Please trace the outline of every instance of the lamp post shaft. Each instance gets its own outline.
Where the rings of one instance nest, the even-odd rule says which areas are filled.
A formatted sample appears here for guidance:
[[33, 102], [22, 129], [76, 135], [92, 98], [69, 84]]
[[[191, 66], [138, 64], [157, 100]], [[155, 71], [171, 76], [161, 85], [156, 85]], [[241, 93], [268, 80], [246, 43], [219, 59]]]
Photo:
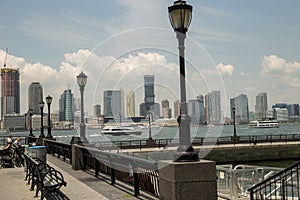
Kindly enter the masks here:
[[48, 125], [47, 129], [48, 131], [47, 138], [53, 138], [51, 132], [51, 126], [50, 111], [50, 103], [47, 103], [48, 107]]
[[84, 99], [83, 95], [84, 91], [84, 87], [81, 86], [80, 88], [81, 100], [81, 116], [80, 131], [80, 137], [83, 139], [85, 139], [85, 130], [84, 115]]
[[234, 146], [236, 144], [236, 140], [237, 136], [236, 131], [236, 121], [235, 112], [235, 108], [233, 111], [233, 118], [234, 132], [233, 138]]
[[33, 136], [32, 129], [32, 113], [30, 113], [29, 116], [29, 125], [30, 129], [29, 130], [30, 132], [29, 136]]
[[181, 96], [180, 109], [180, 121], [179, 134], [180, 146], [187, 148], [190, 144], [190, 119], [188, 115], [187, 105], [186, 100], [186, 89], [185, 68], [185, 52], [184, 54], [185, 48], [184, 43], [186, 36], [185, 34], [178, 32], [177, 31], [178, 46], [179, 54], [180, 74], [180, 92]]
[[45, 137], [44, 133], [43, 120], [43, 107], [40, 108], [41, 112], [41, 125], [40, 130], [41, 130], [39, 138], [40, 137]]

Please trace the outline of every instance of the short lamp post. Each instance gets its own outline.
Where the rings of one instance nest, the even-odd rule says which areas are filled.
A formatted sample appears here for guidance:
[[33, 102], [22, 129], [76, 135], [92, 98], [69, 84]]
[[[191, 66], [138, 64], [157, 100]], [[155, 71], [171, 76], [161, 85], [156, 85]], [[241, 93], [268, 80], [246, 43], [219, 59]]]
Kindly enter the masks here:
[[45, 137], [44, 133], [43, 120], [43, 116], [44, 102], [42, 101], [38, 103], [40, 104], [39, 105], [41, 113], [41, 122], [40, 133], [40, 137], [39, 135], [40, 138]]
[[149, 136], [148, 140], [154, 140], [152, 139], [151, 128], [152, 118], [153, 118], [151, 110], [149, 110], [148, 113], [149, 117], [148, 115], [148, 124], [149, 132]]
[[177, 120], [179, 125], [179, 141], [180, 143], [177, 149], [177, 153], [173, 156], [173, 161], [179, 162], [190, 161], [199, 161], [199, 155], [194, 150], [191, 144], [190, 127], [190, 118], [188, 115], [186, 99], [186, 93], [185, 70], [185, 61], [184, 50], [185, 48], [184, 43], [189, 26], [191, 22], [192, 16], [192, 12], [193, 6], [189, 5], [184, 1], [178, 0], [180, 1], [175, 1], [173, 5], [168, 8], [170, 22], [176, 34], [178, 41], [179, 56], [180, 70], [180, 90], [181, 96], [180, 111], [180, 115]]
[[51, 133], [51, 125], [50, 112], [50, 108], [52, 101], [53, 98], [49, 95], [46, 97], [46, 101], [48, 108], [48, 122], [47, 133], [48, 131], [46, 138], [52, 139], [53, 137]]
[[155, 147], [155, 142], [152, 138], [151, 128], [151, 124], [153, 120], [153, 115], [150, 109], [148, 112], [148, 125], [149, 133], [149, 137], [146, 142], [147, 146], [150, 147]]
[[87, 77], [82, 71], [77, 77], [77, 82], [80, 88], [81, 104], [81, 113], [80, 130], [80, 139], [79, 143], [86, 142], [87, 142], [86, 136], [85, 134], [85, 130], [84, 113], [84, 89], [87, 82]]
[[32, 126], [32, 119], [33, 111], [31, 107], [28, 112], [29, 114], [29, 128], [30, 126], [29, 131], [29, 135], [30, 137], [34, 137], [33, 133], [31, 132], [33, 131]]
[[233, 118], [234, 131], [233, 140], [234, 146], [236, 143], [237, 136], [236, 131], [236, 119], [235, 115], [236, 109], [234, 108], [232, 108]]

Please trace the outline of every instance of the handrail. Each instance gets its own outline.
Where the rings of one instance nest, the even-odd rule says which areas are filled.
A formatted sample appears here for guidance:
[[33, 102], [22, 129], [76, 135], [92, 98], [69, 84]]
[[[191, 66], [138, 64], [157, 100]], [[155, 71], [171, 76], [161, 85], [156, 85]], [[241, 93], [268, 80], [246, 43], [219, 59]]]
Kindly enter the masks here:
[[82, 156], [82, 161], [81, 166], [83, 170], [87, 170], [87, 166], [95, 171], [95, 176], [97, 176], [99, 172], [109, 175], [111, 184], [115, 184], [117, 180], [122, 182], [126, 184], [132, 185], [134, 189], [134, 195], [136, 196], [140, 195], [140, 190], [145, 192], [156, 197], [160, 196], [159, 195], [158, 188], [158, 166], [157, 162], [149, 160], [145, 160], [140, 158], [130, 156], [123, 154], [107, 152], [92, 148], [86, 147], [82, 147], [77, 145], [81, 152]]
[[[278, 135], [246, 135], [238, 136], [238, 140], [233, 141], [233, 136], [209, 137], [197, 137], [193, 138], [192, 143], [194, 145], [201, 145], [211, 142], [217, 145], [232, 144], [251, 144], [266, 143], [283, 142], [296, 141], [300, 141], [300, 134], [282, 134]], [[103, 150], [110, 149], [114, 147], [117, 147], [121, 149], [138, 148], [147, 148], [147, 139], [143, 139], [141, 140], [126, 140], [102, 142], [93, 142], [97, 147]], [[155, 148], [156, 147], [160, 148], [172, 145], [177, 145], [179, 141], [178, 138], [167, 138], [165, 139], [154, 139]]]
[[[292, 197], [298, 199], [300, 198], [300, 190], [299, 188], [300, 184], [299, 175], [300, 165], [300, 161], [296, 163], [277, 173], [273, 175], [259, 183], [249, 188], [248, 190], [250, 193], [250, 198], [251, 200], [259, 198], [262, 196], [269, 196], [273, 194], [277, 196], [277, 195], [283, 198], [286, 197]], [[266, 188], [269, 188], [268, 191], [270, 193], [266, 193]], [[277, 194], [278, 190], [280, 190], [279, 194]], [[297, 185], [297, 187], [293, 186]]]
[[44, 143], [47, 148], [47, 153], [50, 154], [54, 155], [57, 154], [57, 158], [60, 158], [60, 156], [63, 156], [63, 161], [66, 161], [66, 159], [69, 159], [69, 162], [72, 163], [72, 145], [70, 144], [65, 143], [56, 141], [54, 140], [48, 139], [44, 139]]

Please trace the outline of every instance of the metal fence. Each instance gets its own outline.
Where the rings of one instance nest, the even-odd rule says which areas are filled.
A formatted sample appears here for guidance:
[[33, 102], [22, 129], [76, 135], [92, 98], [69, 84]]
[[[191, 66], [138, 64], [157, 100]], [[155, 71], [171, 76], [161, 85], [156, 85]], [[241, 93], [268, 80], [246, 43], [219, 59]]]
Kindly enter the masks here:
[[289, 199], [296, 200], [300, 199], [300, 183], [299, 176], [300, 162], [297, 163], [272, 176], [253, 186], [249, 189], [250, 194], [250, 198], [251, 200], [258, 199], [280, 199], [285, 200]]
[[[101, 174], [108, 176], [112, 185], [119, 181], [128, 185], [133, 186], [134, 192], [136, 196], [140, 195], [140, 190], [149, 194], [157, 198], [159, 194], [158, 189], [158, 167], [156, 162], [139, 158], [117, 153], [107, 152], [94, 148], [90, 148], [82, 146], [77, 145], [76, 149], [77, 148], [82, 156], [82, 161], [80, 158], [80, 165], [83, 170], [91, 172], [97, 177]], [[72, 145], [51, 140], [44, 139], [44, 144], [47, 148], [47, 153], [57, 156], [57, 158], [62, 158], [64, 161], [72, 163]]]
[[233, 168], [232, 165], [217, 165], [217, 184], [218, 196], [227, 199], [244, 199], [249, 197], [248, 189], [252, 186], [262, 181], [281, 170], [280, 168], [264, 167], [258, 166], [242, 165], [238, 165]]
[[[285, 142], [300, 141], [300, 134], [281, 134], [279, 135], [252, 135], [238, 136], [235, 141], [234, 141], [232, 136], [216, 137], [199, 137], [193, 138], [192, 143], [194, 145], [212, 144], [213, 145], [236, 144], [253, 144], [264, 143]], [[131, 149], [135, 148], [140, 149], [149, 147], [147, 144], [147, 139], [143, 139], [141, 140], [128, 140], [116, 141], [94, 142], [95, 146], [103, 150], [113, 149], [117, 148], [122, 149]], [[168, 139], [154, 139], [154, 147], [162, 148], [167, 147], [173, 146], [177, 146], [179, 142], [179, 138], [170, 138]]]
[[95, 177], [100, 173], [107, 174], [110, 178], [110, 183], [114, 184], [118, 181], [131, 185], [134, 189], [134, 195], [140, 195], [140, 190], [157, 197], [159, 196], [158, 187], [158, 167], [156, 162], [126, 155], [122, 154], [101, 151], [93, 148], [79, 148], [82, 154], [83, 158], [81, 165], [83, 170], [93, 170]]
[[65, 143], [61, 142], [53, 141], [55, 140], [44, 139], [44, 145], [46, 146], [48, 155], [49, 154], [52, 154], [54, 157], [56, 154], [57, 158], [60, 158], [62, 155], [62, 159], [65, 161], [69, 161], [67, 162], [72, 163], [72, 145], [70, 144]]

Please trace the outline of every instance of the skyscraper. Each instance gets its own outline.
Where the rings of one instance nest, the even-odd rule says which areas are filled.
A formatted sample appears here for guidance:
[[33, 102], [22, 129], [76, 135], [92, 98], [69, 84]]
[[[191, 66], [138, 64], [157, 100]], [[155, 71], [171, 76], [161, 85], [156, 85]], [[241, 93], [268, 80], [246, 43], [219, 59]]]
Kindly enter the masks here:
[[144, 78], [144, 95], [145, 93], [144, 101], [146, 109], [146, 111], [150, 110], [150, 107], [154, 105], [155, 101], [154, 86], [154, 75], [145, 75]]
[[64, 91], [64, 92], [61, 96], [59, 100], [59, 121], [67, 121], [74, 122], [74, 100], [73, 95], [70, 89], [68, 89]]
[[99, 104], [95, 104], [97, 105], [94, 105], [94, 115], [95, 117], [99, 117], [101, 114], [101, 106]]
[[172, 110], [173, 109], [169, 108], [169, 101], [167, 99], [163, 99], [165, 100], [162, 100], [161, 104], [162, 108], [162, 117], [165, 118], [171, 118], [172, 116]]
[[8, 114], [20, 113], [20, 87], [19, 78], [20, 76], [19, 69], [5, 68], [1, 68], [1, 118], [2, 118]]
[[209, 123], [214, 124], [220, 124], [222, 119], [221, 114], [221, 100], [220, 91], [211, 91], [213, 92], [209, 93], [207, 98], [206, 98], [208, 102], [207, 103], [207, 115], [209, 116], [208, 121]]
[[135, 95], [133, 91], [131, 90], [129, 90], [127, 94], [126, 103], [127, 101], [127, 117], [132, 118], [130, 117], [135, 117]]
[[40, 111], [39, 102], [43, 101], [43, 92], [42, 85], [38, 82], [32, 82], [29, 87], [28, 90], [28, 109], [32, 109], [34, 115], [35, 114], [40, 114]]
[[259, 93], [256, 97], [255, 114], [256, 121], [257, 120], [265, 120], [266, 118], [267, 110], [268, 110], [267, 93]]
[[121, 116], [123, 119], [124, 115], [124, 105], [122, 101], [122, 99], [125, 99], [122, 96], [123, 94], [121, 90], [106, 90], [108, 91], [104, 91], [103, 102], [103, 114], [105, 117], [109, 117], [118, 118]]
[[245, 123], [249, 121], [249, 114], [248, 99], [247, 95], [244, 94], [240, 94], [240, 95], [231, 99], [230, 98], [230, 103], [231, 119], [233, 119], [233, 115], [232, 110], [234, 107], [235, 109], [236, 122], [240, 122], [239, 123], [243, 122]]
[[191, 119], [191, 123], [196, 124], [203, 124], [204, 122], [204, 100], [202, 95], [199, 95], [198, 97], [197, 95], [197, 99], [189, 100], [188, 103], [188, 112]]
[[181, 101], [177, 100], [174, 102], [174, 118], [176, 118], [177, 119], [180, 113], [180, 102]]

